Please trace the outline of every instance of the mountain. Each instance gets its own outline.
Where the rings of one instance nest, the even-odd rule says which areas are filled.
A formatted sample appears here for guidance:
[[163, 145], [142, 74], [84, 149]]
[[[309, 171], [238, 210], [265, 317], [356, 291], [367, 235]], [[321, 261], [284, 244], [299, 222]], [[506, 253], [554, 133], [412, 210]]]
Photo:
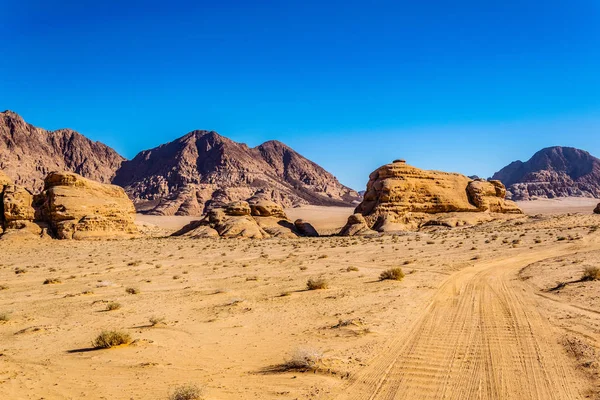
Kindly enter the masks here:
[[567, 147], [550, 147], [537, 152], [528, 162], [515, 161], [493, 175], [492, 179], [502, 181], [512, 195], [512, 200], [528, 200], [534, 197], [550, 198], [574, 196], [600, 198], [600, 159], [594, 157], [587, 152], [579, 149]]
[[67, 171], [74, 172], [90, 179], [104, 183], [110, 183], [124, 159], [111, 148], [99, 142], [95, 142], [70, 129], [62, 129], [54, 131], [49, 131], [35, 127], [27, 123], [17, 114], [11, 111], [0, 112], [0, 168], [17, 184], [37, 192], [43, 188], [44, 179], [49, 172], [56, 171]]
[[212, 131], [195, 130], [176, 140], [142, 152], [130, 161], [123, 162], [112, 183], [122, 186], [135, 202], [139, 210], [158, 215], [200, 215], [213, 206], [257, 196], [263, 197], [287, 207], [303, 204], [338, 206], [348, 206], [359, 201], [358, 193], [340, 184], [335, 177], [313, 162], [305, 158], [284, 144], [276, 141], [268, 141], [254, 148], [235, 142]]

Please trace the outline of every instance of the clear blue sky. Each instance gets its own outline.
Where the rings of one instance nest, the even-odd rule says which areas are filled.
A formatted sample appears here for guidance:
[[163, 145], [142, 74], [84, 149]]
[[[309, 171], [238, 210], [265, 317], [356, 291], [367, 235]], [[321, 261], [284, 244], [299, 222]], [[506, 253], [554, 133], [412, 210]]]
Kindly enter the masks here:
[[600, 4], [597, 0], [495, 1], [314, 1], [310, 0], [252, 1], [104, 1], [0, 0], [2, 49], [0, 60], [0, 109], [13, 109], [33, 124], [49, 129], [70, 127], [95, 140], [103, 141], [130, 159], [139, 151], [174, 139], [194, 129], [209, 129], [253, 146], [270, 139], [281, 140], [335, 174], [343, 183], [362, 190], [372, 169], [395, 158], [405, 158], [415, 166], [488, 176], [514, 159], [526, 159], [542, 147], [570, 144], [600, 156]]

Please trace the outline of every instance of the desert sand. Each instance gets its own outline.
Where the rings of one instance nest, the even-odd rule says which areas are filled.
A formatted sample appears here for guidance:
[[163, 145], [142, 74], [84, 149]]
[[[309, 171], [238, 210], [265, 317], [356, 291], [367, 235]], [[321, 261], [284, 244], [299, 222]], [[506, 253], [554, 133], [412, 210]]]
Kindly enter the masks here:
[[[164, 238], [189, 218], [138, 216], [138, 222], [155, 235], [127, 240], [89, 241], [0, 241], [0, 372], [0, 399], [167, 399], [175, 386], [192, 383], [205, 387], [206, 399], [573, 399], [600, 398], [600, 281], [579, 281], [586, 268], [597, 266], [600, 255], [600, 216], [589, 214], [566, 215], [566, 208], [560, 214], [523, 217], [476, 226], [374, 237], [335, 237], [259, 240]], [[343, 225], [351, 209], [334, 209], [329, 219], [327, 210], [312, 208], [287, 210], [291, 218], [306, 218], [322, 231]], [[106, 328], [129, 333], [133, 342], [110, 349], [94, 349], [91, 341]], [[293, 369], [289, 362], [298, 351], [310, 355], [316, 364], [309, 371]], [[402, 281], [378, 280], [382, 270], [400, 266], [406, 275]], [[328, 289], [307, 290], [308, 279], [325, 279]], [[118, 303], [121, 307], [107, 312], [109, 303]]]

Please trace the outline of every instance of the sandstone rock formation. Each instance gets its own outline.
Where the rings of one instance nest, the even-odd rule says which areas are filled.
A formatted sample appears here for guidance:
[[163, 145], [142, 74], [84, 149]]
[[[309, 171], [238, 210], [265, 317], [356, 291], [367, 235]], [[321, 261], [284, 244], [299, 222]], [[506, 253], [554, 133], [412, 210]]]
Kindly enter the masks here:
[[239, 201], [233, 202], [221, 208], [214, 208], [201, 220], [192, 222], [173, 234], [173, 236], [186, 236], [196, 238], [208, 237], [247, 238], [263, 239], [271, 237], [294, 238], [298, 236], [309, 236], [318, 235], [311, 225], [303, 222], [300, 227], [288, 220], [281, 206], [268, 200], [254, 198], [250, 199], [252, 205], [246, 201]]
[[440, 213], [494, 212], [501, 213], [520, 214], [521, 210], [512, 202], [504, 199], [505, 189], [501, 182], [473, 181], [464, 175], [434, 171], [426, 171], [407, 165], [403, 160], [382, 166], [371, 174], [363, 200], [354, 212], [364, 217], [364, 224], [359, 216], [351, 216], [342, 233], [364, 232], [364, 227], [383, 232], [418, 228], [428, 221], [439, 218]]
[[361, 236], [366, 235], [377, 234], [377, 232], [369, 228], [368, 224], [362, 214], [356, 213], [348, 217], [348, 220], [346, 224], [342, 229], [339, 234], [342, 236]]
[[44, 191], [34, 197], [25, 187], [9, 184], [3, 186], [0, 195], [2, 210], [1, 224], [3, 229], [3, 237], [35, 237], [46, 236], [49, 232], [52, 236], [62, 239], [110, 238], [121, 237], [129, 237], [138, 233], [134, 221], [135, 209], [122, 188], [89, 180], [74, 173], [65, 172], [63, 173], [51, 173], [46, 177]]
[[296, 219], [298, 220], [294, 221], [294, 226], [301, 236], [308, 237], [318, 237], [319, 235], [318, 231], [315, 229], [313, 225], [308, 222], [303, 220], [304, 219]]
[[16, 184], [24, 187], [33, 192], [39, 192], [43, 187], [44, 179], [50, 171], [72, 171], [90, 179], [106, 183], [110, 183], [124, 159], [109, 147], [101, 143], [92, 141], [70, 129], [62, 129], [54, 131], [49, 131], [35, 127], [27, 123], [16, 113], [10, 111], [0, 112], [0, 167]]
[[507, 187], [512, 196], [512, 200], [529, 200], [533, 198], [552, 198], [573, 196], [584, 197], [593, 197], [600, 198], [600, 159], [594, 157], [585, 151], [567, 147], [550, 147], [537, 152], [528, 162], [516, 161], [494, 174], [493, 179], [501, 180]]
[[132, 160], [124, 163], [117, 173], [113, 183], [121, 185], [135, 202], [138, 210], [160, 215], [202, 215], [212, 208], [222, 207], [233, 201], [245, 200], [257, 195], [286, 207], [303, 204], [347, 206], [360, 200], [358, 193], [340, 184], [330, 173], [279, 142], [271, 141], [254, 148], [232, 141], [212, 131], [193, 131], [177, 140], [140, 153]]

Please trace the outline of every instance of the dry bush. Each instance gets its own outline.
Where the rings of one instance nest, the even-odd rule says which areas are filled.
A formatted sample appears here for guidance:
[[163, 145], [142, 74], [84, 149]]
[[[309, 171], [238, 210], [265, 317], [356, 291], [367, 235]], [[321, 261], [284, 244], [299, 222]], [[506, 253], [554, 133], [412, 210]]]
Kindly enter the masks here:
[[192, 384], [186, 384], [188, 385], [183, 385], [176, 388], [174, 390], [169, 397], [169, 400], [202, 400], [204, 397], [204, 389], [196, 385]]
[[9, 321], [10, 318], [8, 313], [0, 313], [0, 323], [4, 323]]
[[330, 286], [329, 285], [326, 279], [320, 278], [314, 279], [312, 278], [307, 281], [307, 289], [309, 290], [313, 290], [326, 289]]
[[397, 267], [396, 268], [392, 268], [384, 271], [380, 274], [379, 279], [382, 280], [394, 280], [401, 281], [404, 277], [405, 275], [401, 268]]
[[585, 268], [583, 275], [581, 279], [583, 281], [591, 281], [600, 280], [600, 268], [598, 267], [594, 267], [590, 266]]
[[131, 342], [131, 338], [129, 334], [125, 332], [117, 331], [102, 331], [96, 338], [92, 343], [93, 348], [110, 348], [112, 347], [130, 343]]
[[346, 271], [349, 272], [355, 271], [359, 271], [359, 268], [355, 266], [351, 266], [347, 267]]
[[313, 348], [299, 348], [292, 354], [290, 358], [281, 365], [281, 369], [285, 371], [290, 371], [294, 370], [299, 371], [315, 371], [319, 369], [323, 366], [324, 356], [322, 352]]
[[139, 294], [140, 292], [139, 288], [129, 287], [125, 289], [128, 294]]
[[156, 326], [162, 324], [164, 324], [165, 318], [163, 317], [158, 317], [154, 316], [149, 319], [151, 326]]
[[48, 278], [42, 283], [45, 284], [60, 284], [61, 282], [61, 280], [57, 278]]
[[121, 304], [117, 302], [111, 302], [107, 304], [106, 311], [112, 311], [117, 310], [121, 308]]

